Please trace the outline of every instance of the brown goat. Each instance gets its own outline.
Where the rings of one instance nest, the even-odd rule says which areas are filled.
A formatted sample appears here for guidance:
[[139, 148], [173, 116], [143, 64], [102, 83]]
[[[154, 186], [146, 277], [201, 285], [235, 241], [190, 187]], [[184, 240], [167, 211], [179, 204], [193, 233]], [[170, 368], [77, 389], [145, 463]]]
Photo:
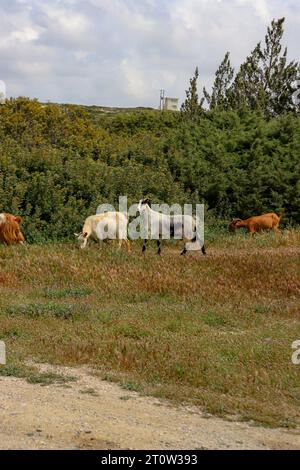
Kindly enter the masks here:
[[24, 237], [20, 229], [19, 225], [22, 221], [21, 217], [6, 213], [0, 213], [0, 241], [6, 245], [10, 245], [14, 242], [23, 244], [24, 240]]
[[269, 230], [279, 231], [278, 227], [282, 216], [282, 212], [278, 215], [275, 213], [268, 213], [258, 216], [254, 216], [244, 220], [240, 219], [233, 219], [229, 226], [229, 230], [233, 232], [237, 229], [242, 227], [246, 228], [247, 232], [253, 235], [255, 233], [262, 231], [271, 231]]

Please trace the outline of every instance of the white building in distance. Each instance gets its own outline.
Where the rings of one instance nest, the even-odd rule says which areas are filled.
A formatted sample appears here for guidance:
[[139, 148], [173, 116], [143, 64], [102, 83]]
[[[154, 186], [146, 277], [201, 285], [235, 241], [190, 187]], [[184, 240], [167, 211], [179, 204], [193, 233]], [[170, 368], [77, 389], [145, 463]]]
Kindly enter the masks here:
[[163, 110], [178, 111], [178, 103], [179, 99], [177, 98], [165, 97], [163, 103]]

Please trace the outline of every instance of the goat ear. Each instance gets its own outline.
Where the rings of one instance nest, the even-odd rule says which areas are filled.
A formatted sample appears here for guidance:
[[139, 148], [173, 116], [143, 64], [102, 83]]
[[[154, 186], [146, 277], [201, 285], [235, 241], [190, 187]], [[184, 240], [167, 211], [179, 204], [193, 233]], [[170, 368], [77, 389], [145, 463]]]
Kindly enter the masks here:
[[15, 221], [20, 224], [22, 220], [23, 219], [19, 216], [15, 216]]

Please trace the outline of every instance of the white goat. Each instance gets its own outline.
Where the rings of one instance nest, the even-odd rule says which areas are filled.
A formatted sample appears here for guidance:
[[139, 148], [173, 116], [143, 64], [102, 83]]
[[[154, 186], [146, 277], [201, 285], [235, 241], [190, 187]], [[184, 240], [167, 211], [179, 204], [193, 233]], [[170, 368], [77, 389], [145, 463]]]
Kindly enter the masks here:
[[142, 218], [145, 229], [146, 228], [148, 237], [144, 239], [142, 251], [144, 254], [148, 238], [153, 239], [157, 240], [158, 251], [157, 254], [161, 254], [161, 238], [172, 238], [181, 239], [185, 241], [181, 254], [185, 255], [188, 250], [187, 247], [187, 241], [197, 243], [204, 256], [206, 253], [204, 242], [198, 239], [196, 228], [196, 220], [190, 215], [186, 215], [178, 214], [170, 215], [155, 211], [150, 208], [151, 202], [149, 199], [140, 199], [138, 206], [138, 210]]
[[74, 235], [78, 240], [82, 249], [86, 247], [89, 238], [92, 238], [96, 240], [113, 239], [119, 239], [119, 247], [121, 247], [124, 240], [128, 250], [130, 250], [130, 243], [127, 237], [128, 216], [120, 212], [107, 212], [101, 214], [89, 216], [85, 221], [81, 233], [77, 234], [76, 232]]

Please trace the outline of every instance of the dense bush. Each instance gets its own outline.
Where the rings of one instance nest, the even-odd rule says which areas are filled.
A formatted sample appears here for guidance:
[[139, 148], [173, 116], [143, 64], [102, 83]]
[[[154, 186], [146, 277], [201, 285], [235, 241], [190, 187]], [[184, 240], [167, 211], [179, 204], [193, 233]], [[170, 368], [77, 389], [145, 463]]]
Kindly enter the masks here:
[[198, 123], [186, 119], [179, 113], [139, 110], [95, 117], [95, 110], [88, 112], [78, 106], [43, 105], [35, 100], [19, 98], [9, 100], [0, 107], [0, 210], [24, 215], [24, 230], [28, 241], [55, 240], [69, 238], [79, 228], [87, 215], [95, 212], [98, 204], [105, 202], [116, 204], [120, 195], [127, 195], [130, 203], [138, 201], [142, 195], [147, 195], [157, 202], [205, 202], [210, 219], [227, 219], [233, 216], [245, 217], [260, 212], [285, 208], [285, 222], [300, 223], [300, 115], [286, 114], [268, 121], [256, 112], [213, 111], [205, 112]]

